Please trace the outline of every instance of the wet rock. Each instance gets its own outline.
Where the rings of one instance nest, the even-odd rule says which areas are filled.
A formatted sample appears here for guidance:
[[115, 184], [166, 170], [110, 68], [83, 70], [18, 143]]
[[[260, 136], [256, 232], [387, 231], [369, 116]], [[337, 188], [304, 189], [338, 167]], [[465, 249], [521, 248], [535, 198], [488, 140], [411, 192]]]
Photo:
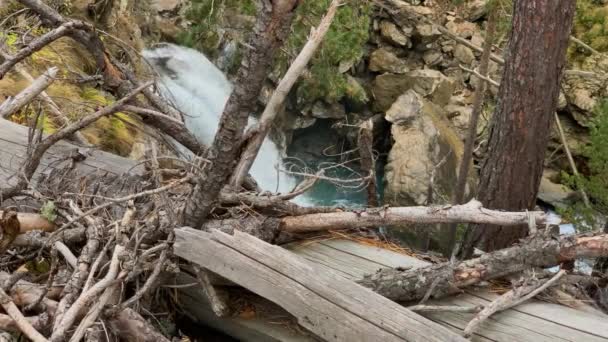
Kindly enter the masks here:
[[388, 50], [383, 48], [375, 50], [370, 57], [369, 70], [376, 72], [389, 72], [397, 74], [402, 74], [408, 71], [407, 66], [404, 61]]
[[395, 45], [406, 47], [411, 47], [411, 42], [409, 36], [407, 35], [391, 21], [384, 20], [380, 22], [379, 26], [382, 37], [387, 41]]

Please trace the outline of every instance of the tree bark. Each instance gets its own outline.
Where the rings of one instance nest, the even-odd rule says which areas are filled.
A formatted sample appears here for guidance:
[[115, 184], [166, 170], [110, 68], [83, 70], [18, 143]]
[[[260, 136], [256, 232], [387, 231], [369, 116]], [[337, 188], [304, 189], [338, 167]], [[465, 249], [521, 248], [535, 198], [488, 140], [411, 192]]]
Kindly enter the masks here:
[[[534, 209], [538, 189], [543, 169], [544, 156], [557, 103], [561, 76], [566, 60], [566, 50], [571, 29], [575, 6], [575, 0], [554, 1], [550, 0], [519, 0], [514, 3], [513, 26], [499, 94], [499, 104], [493, 117], [485, 159], [482, 166], [479, 197], [483, 204], [489, 208], [513, 211]], [[507, 227], [475, 226], [467, 232], [463, 246], [463, 254], [466, 258], [471, 255], [475, 246], [487, 252], [507, 247], [526, 235], [528, 229], [525, 224], [518, 227]]]
[[279, 50], [289, 33], [289, 29], [298, 0], [279, 0], [271, 1], [265, 0], [261, 2], [257, 22], [250, 43], [250, 48], [237, 75], [235, 83], [235, 88], [229, 99], [222, 115], [214, 141], [207, 153], [207, 158], [210, 163], [205, 173], [198, 177], [197, 184], [186, 205], [184, 212], [184, 224], [196, 228], [200, 227], [210, 212], [222, 189], [226, 185], [234, 171], [240, 154], [244, 130], [249, 116], [254, 110], [257, 99], [266, 78], [270, 71], [275, 53]]
[[459, 292], [461, 288], [469, 286], [534, 267], [549, 267], [580, 258], [596, 258], [601, 256], [608, 255], [608, 234], [601, 234], [593, 236], [570, 236], [557, 239], [552, 237], [536, 236], [520, 245], [485, 254], [478, 258], [464, 261], [454, 264], [447, 262], [410, 270], [386, 269], [365, 277], [359, 283], [390, 299], [397, 301], [407, 301], [418, 300], [424, 297], [430, 288], [434, 286], [432, 298], [438, 298]]

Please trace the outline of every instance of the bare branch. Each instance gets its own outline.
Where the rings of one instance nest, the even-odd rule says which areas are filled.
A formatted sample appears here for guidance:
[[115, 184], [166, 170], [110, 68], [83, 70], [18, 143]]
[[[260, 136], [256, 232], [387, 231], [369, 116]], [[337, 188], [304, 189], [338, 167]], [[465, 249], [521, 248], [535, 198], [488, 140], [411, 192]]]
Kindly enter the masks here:
[[27, 87], [20, 92], [15, 96], [4, 101], [0, 106], [0, 117], [7, 119], [13, 114], [29, 103], [52, 83], [58, 71], [57, 67], [50, 68]]
[[5, 61], [0, 66], [0, 78], [1, 80], [4, 76], [11, 68], [24, 59], [43, 48], [47, 45], [77, 29], [82, 29], [88, 27], [88, 25], [82, 21], [72, 20], [73, 21], [65, 22], [56, 28], [33, 40], [24, 48], [19, 51], [12, 57], [5, 57]]
[[31, 324], [23, 315], [12, 300], [4, 290], [5, 289], [0, 288], [0, 305], [3, 307], [7, 314], [11, 317], [22, 333], [26, 335], [29, 339], [35, 342], [48, 342], [48, 340], [34, 328]]

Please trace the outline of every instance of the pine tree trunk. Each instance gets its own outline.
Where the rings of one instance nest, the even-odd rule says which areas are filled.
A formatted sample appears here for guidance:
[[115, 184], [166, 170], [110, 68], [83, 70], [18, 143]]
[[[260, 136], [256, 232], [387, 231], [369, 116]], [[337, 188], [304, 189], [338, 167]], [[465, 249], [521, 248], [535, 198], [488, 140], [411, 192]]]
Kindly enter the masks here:
[[[482, 165], [479, 198], [486, 208], [508, 210], [530, 210], [534, 208], [538, 189], [542, 174], [545, 152], [553, 119], [553, 114], [556, 109], [562, 72], [566, 62], [566, 51], [571, 30], [575, 7], [575, 0], [517, 0], [514, 4], [513, 26], [499, 94], [499, 102], [493, 117], [486, 154], [486, 158]], [[463, 246], [463, 256], [469, 257], [475, 247], [487, 252], [507, 247], [527, 235], [527, 226], [508, 227], [479, 225], [473, 227], [467, 232]]]

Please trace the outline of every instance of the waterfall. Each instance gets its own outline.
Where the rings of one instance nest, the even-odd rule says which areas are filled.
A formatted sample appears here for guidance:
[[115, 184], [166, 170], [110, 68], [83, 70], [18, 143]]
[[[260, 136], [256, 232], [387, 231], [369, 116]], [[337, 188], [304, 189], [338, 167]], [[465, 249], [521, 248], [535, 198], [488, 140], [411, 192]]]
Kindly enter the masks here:
[[[211, 145], [218, 127], [220, 116], [232, 90], [232, 85], [225, 76], [207, 57], [196, 50], [172, 44], [164, 43], [153, 48], [144, 50], [142, 55], [159, 76], [158, 86], [162, 96], [175, 105], [185, 116], [184, 121], [189, 130], [204, 144]], [[266, 191], [286, 193], [292, 190], [296, 183], [294, 178], [277, 170], [282, 163], [281, 154], [275, 143], [271, 139], [266, 138], [250, 171], [251, 175], [255, 178], [261, 188]], [[256, 123], [256, 118], [249, 117], [248, 128]]]

